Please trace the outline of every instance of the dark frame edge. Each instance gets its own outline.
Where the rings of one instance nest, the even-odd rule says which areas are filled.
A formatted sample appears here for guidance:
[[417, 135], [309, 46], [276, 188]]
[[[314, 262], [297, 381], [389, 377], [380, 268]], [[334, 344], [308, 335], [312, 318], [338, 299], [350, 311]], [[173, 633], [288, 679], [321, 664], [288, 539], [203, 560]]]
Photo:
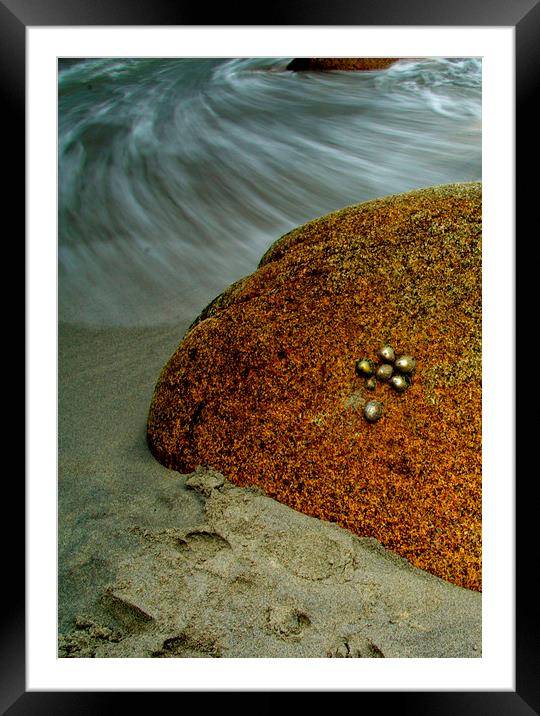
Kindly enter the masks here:
[[[517, 523], [517, 577], [520, 587], [516, 613], [516, 692], [432, 693], [375, 693], [375, 697], [389, 705], [393, 700], [402, 713], [426, 714], [492, 714], [496, 716], [527, 716], [540, 713], [540, 697], [538, 689], [538, 632], [534, 628], [537, 610], [534, 591], [527, 584], [527, 545], [534, 544], [532, 503], [521, 486], [517, 494], [517, 506], [520, 519]], [[126, 692], [25, 692], [25, 679], [24, 556], [8, 552], [6, 556], [13, 586], [3, 616], [0, 646], [0, 660], [2, 676], [0, 695], [0, 713], [15, 716], [53, 712], [57, 714], [86, 713], [106, 714], [117, 708], [120, 697], [125, 705]], [[516, 23], [509, 9], [506, 23], [484, 21], [483, 26], [494, 24], [515, 25], [516, 60], [516, 236], [518, 228], [526, 229], [532, 220], [534, 182], [530, 182], [528, 169], [533, 169], [534, 154], [530, 151], [532, 137], [537, 135], [531, 123], [536, 120], [535, 101], [539, 85], [540, 50], [537, 40], [540, 35], [540, 5], [537, 1]], [[0, 94], [5, 109], [7, 136], [14, 140], [24, 134], [25, 98], [25, 41], [26, 25], [44, 25], [42, 6], [36, 22], [30, 22], [26, 12], [24, 22], [0, 1], [0, 67], [10, 68], [1, 74]], [[10, 141], [11, 160], [9, 166], [17, 178], [9, 184], [6, 204], [12, 210], [22, 204], [25, 161], [21, 161], [21, 144], [25, 158], [25, 141]], [[242, 693], [246, 704], [252, 704], [251, 697], [256, 697], [259, 712], [274, 708], [279, 694], [271, 693], [262, 702], [260, 693]], [[220, 699], [235, 698], [235, 691], [219, 695]], [[24, 504], [19, 495], [13, 494], [13, 504]], [[143, 693], [136, 696], [140, 704], [147, 695]], [[205, 693], [210, 702], [217, 693]], [[491, 9], [486, 7], [484, 17], [489, 18]], [[373, 694], [367, 692], [362, 694], [362, 700]], [[319, 701], [325, 694], [315, 694]], [[294, 694], [284, 693], [289, 700]], [[107, 24], [123, 24], [112, 20]], [[500, 6], [496, 17], [501, 18]], [[10, 490], [21, 489], [11, 485]], [[373, 18], [365, 23], [374, 24]], [[160, 22], [153, 24], [176, 24]]]
[[[25, 682], [25, 548], [25, 482], [15, 469], [12, 476], [5, 483], [5, 504], [9, 506], [18, 536], [3, 549], [2, 570], [5, 580], [3, 591], [4, 603], [0, 619], [0, 714], [24, 692]], [[25, 134], [25, 25], [0, 1], [0, 98], [3, 136], [9, 140], [4, 142], [3, 165], [9, 180], [3, 183], [4, 205], [13, 218], [25, 215], [25, 163], [26, 157]], [[25, 238], [14, 230], [10, 242], [10, 262], [15, 255], [24, 265], [26, 261]], [[18, 469], [18, 459], [10, 464]], [[26, 315], [26, 294], [23, 298]], [[26, 346], [25, 333], [23, 339]]]
[[[514, 257], [517, 277], [518, 256], [517, 249], [519, 236], [527, 247], [527, 235], [536, 220], [537, 193], [533, 181], [537, 167], [536, 161], [537, 153], [530, 151], [532, 138], [537, 134], [535, 117], [540, 85], [540, 2], [536, 1], [534, 7], [517, 23], [515, 30], [516, 132], [515, 201], [516, 215]], [[518, 481], [516, 465], [516, 593], [516, 691], [535, 713], [540, 713], [540, 645], [537, 600], [531, 587], [530, 559], [536, 539], [534, 530], [538, 518], [525, 480]], [[515, 294], [515, 317], [520, 316], [519, 306], [525, 307], [527, 299], [534, 300], [533, 296], [528, 296], [527, 289], [531, 284], [526, 281], [520, 285], [525, 286], [524, 297], [519, 304], [521, 294]], [[518, 436], [522, 440], [522, 433], [515, 430], [516, 456]]]

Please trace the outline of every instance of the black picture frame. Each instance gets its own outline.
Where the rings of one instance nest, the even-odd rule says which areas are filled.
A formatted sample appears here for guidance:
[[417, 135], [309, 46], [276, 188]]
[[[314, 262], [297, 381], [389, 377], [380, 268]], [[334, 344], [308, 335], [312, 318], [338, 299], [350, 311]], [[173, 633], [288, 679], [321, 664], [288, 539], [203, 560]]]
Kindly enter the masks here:
[[[429, 0], [400, 0], [311, 2], [307, 1], [274, 2], [255, 13], [250, 6], [215, 4], [208, 9], [200, 5], [162, 0], [110, 0], [106, 3], [95, 0], [0, 0], [0, 87], [6, 156], [10, 180], [6, 185], [5, 205], [13, 215], [16, 206], [22, 216], [25, 203], [25, 28], [43, 26], [102, 26], [293, 25], [496, 26], [515, 28], [516, 125], [516, 211], [515, 254], [517, 260], [517, 232], [533, 227], [535, 176], [533, 169], [537, 133], [531, 124], [538, 122], [534, 107], [540, 85], [540, 4], [538, 0], [456, 0], [452, 3]], [[363, 692], [357, 695], [357, 708], [396, 709], [405, 714], [475, 714], [519, 716], [540, 713], [539, 620], [530, 562], [534, 553], [534, 472], [518, 483], [516, 459], [516, 601], [515, 692]], [[15, 520], [18, 538], [4, 545], [4, 606], [0, 619], [0, 713], [15, 716], [30, 714], [105, 714], [126, 706], [127, 692], [27, 692], [25, 686], [25, 591], [24, 514], [25, 496], [23, 480], [14, 483], [15, 470], [8, 470], [5, 479], [5, 499]], [[243, 693], [240, 701], [234, 691], [219, 694], [223, 708], [254, 708], [265, 713], [274, 710], [281, 693]], [[155, 694], [137, 693], [137, 706], [157, 709]], [[208, 709], [216, 693], [205, 693], [204, 702]], [[26, 245], [23, 238], [15, 241], [12, 235], [13, 250]], [[325, 694], [316, 693], [317, 703], [323, 706]], [[286, 693], [287, 703], [296, 698], [294, 693]], [[182, 693], [175, 696], [184, 700], [190, 693]], [[213, 22], [207, 23], [209, 9]], [[342, 694], [328, 694], [333, 699]]]

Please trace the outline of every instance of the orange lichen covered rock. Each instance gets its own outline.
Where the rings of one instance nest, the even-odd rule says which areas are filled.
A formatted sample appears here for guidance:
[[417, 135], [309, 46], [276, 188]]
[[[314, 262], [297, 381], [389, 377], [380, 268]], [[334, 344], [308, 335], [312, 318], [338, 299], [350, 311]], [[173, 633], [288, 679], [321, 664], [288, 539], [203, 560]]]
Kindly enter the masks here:
[[287, 70], [296, 71], [325, 71], [329, 70], [352, 71], [365, 71], [385, 69], [397, 62], [400, 58], [388, 58], [376, 57], [374, 58], [294, 58], [287, 66]]
[[[301, 226], [282, 237], [266, 253], [255, 273], [237, 282], [209, 305], [192, 325], [160, 375], [149, 411], [148, 440], [153, 455], [169, 468], [188, 473], [199, 465], [211, 465], [239, 486], [256, 485], [269, 495], [303, 513], [336, 523], [360, 536], [371, 536], [418, 567], [461, 586], [481, 591], [481, 183], [439, 186], [375, 200], [340, 210]], [[409, 388], [401, 394], [382, 381], [369, 392], [354, 366], [361, 357], [376, 358], [382, 344], [391, 344], [398, 353], [414, 356], [417, 365]], [[377, 422], [366, 421], [362, 409], [368, 400], [382, 401], [385, 411]]]

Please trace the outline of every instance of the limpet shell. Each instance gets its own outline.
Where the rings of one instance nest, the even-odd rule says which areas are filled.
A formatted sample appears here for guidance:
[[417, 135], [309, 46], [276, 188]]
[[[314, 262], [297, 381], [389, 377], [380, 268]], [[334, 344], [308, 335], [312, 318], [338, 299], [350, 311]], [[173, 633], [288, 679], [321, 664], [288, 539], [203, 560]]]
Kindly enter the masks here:
[[376, 380], [374, 376], [372, 376], [366, 379], [365, 385], [366, 389], [371, 390], [371, 391], [376, 389]]
[[375, 371], [375, 364], [371, 359], [367, 358], [363, 358], [358, 360], [356, 364], [356, 370], [358, 374], [369, 377], [373, 375]]
[[383, 404], [379, 401], [372, 400], [366, 403], [364, 407], [364, 415], [366, 419], [370, 422], [375, 422], [380, 419], [383, 413]]
[[382, 346], [379, 350], [378, 354], [381, 359], [386, 363], [393, 363], [395, 359], [395, 352], [392, 346], [388, 344]]
[[375, 374], [376, 378], [384, 382], [388, 381], [392, 377], [393, 371], [393, 367], [389, 363], [385, 363], [377, 367]]
[[396, 374], [391, 377], [390, 381], [390, 385], [398, 392], [403, 392], [407, 390], [411, 383], [410, 378], [406, 375]]
[[409, 374], [413, 372], [416, 366], [416, 361], [413, 356], [407, 355], [402, 355], [395, 359], [394, 367], [397, 371], [404, 374]]

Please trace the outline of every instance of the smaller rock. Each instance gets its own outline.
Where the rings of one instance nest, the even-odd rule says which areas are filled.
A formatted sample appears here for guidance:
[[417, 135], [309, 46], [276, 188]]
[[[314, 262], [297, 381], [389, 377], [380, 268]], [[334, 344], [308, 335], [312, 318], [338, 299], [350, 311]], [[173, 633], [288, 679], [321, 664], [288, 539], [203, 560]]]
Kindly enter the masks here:
[[288, 64], [286, 69], [292, 71], [326, 71], [330, 70], [353, 71], [365, 71], [385, 69], [403, 58], [387, 58], [377, 57], [375, 58], [295, 58]]

